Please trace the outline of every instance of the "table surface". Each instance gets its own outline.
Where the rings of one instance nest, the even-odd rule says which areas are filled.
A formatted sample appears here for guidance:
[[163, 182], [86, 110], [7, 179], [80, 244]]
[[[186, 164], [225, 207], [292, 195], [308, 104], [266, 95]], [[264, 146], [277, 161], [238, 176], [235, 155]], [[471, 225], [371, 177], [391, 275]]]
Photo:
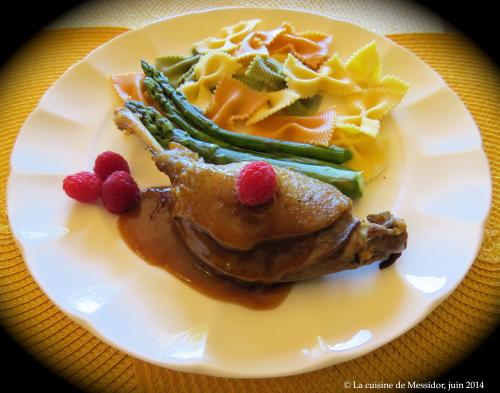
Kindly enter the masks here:
[[[295, 0], [214, 1], [202, 0], [146, 1], [113, 0], [105, 2], [89, 1], [55, 21], [12, 57], [2, 70], [0, 104], [2, 115], [0, 119], [0, 197], [0, 324], [35, 357], [54, 372], [76, 385], [89, 391], [152, 392], [182, 391], [189, 392], [260, 392], [283, 391], [300, 392], [341, 391], [345, 381], [394, 383], [398, 381], [431, 380], [467, 356], [498, 324], [500, 309], [500, 200], [498, 190], [500, 175], [500, 160], [494, 150], [500, 141], [497, 109], [500, 105], [499, 76], [497, 69], [482, 53], [463, 37], [451, 31], [439, 18], [411, 2], [390, 0], [338, 1], [320, 0], [299, 1]], [[361, 358], [311, 373], [286, 378], [235, 380], [176, 372], [148, 364], [105, 344], [67, 317], [49, 300], [30, 275], [9, 229], [5, 200], [10, 154], [17, 134], [24, 121], [48, 87], [72, 64], [85, 56], [89, 51], [119, 34], [157, 19], [183, 13], [234, 5], [265, 7], [279, 7], [312, 10], [353, 22], [384, 35], [411, 50], [434, 68], [459, 95], [471, 112], [482, 133], [484, 147], [490, 161], [494, 188], [492, 210], [486, 225], [484, 241], [478, 256], [467, 276], [450, 297], [416, 327], [387, 345]], [[36, 75], [33, 71], [33, 58], [37, 59]]]
[[415, 2], [398, 0], [224, 0], [144, 0], [140, 1], [132, 0], [109, 0], [105, 1], [94, 0], [85, 2], [51, 24], [49, 28], [117, 26], [131, 28], [139, 27], [159, 19], [190, 12], [198, 12], [216, 8], [231, 7], [288, 8], [318, 12], [355, 23], [380, 34], [387, 34], [421, 32], [443, 32], [447, 27], [440, 17]]

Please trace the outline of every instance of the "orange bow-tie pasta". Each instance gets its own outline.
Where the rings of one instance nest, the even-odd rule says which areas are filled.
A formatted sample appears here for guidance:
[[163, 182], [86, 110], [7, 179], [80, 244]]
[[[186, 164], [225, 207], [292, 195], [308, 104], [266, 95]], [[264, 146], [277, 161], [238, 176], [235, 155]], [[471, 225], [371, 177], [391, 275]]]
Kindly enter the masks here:
[[332, 108], [312, 116], [292, 116], [274, 115], [267, 118], [250, 127], [245, 129], [245, 132], [255, 135], [288, 141], [317, 144], [322, 145], [328, 145], [331, 139], [335, 120], [335, 112]]
[[147, 102], [147, 94], [142, 83], [145, 76], [143, 73], [136, 73], [134, 74], [120, 75], [112, 76], [111, 78], [113, 86], [118, 95], [124, 102], [130, 100], [135, 100], [140, 101]]
[[242, 58], [254, 55], [286, 56], [289, 52], [293, 54], [307, 66], [313, 69], [317, 69], [324, 61], [329, 53], [332, 40], [332, 36], [327, 34], [316, 32], [306, 32], [298, 33], [291, 24], [284, 22], [281, 27], [267, 31], [261, 30], [249, 33], [241, 42], [241, 44], [233, 50], [232, 55], [238, 58]]
[[235, 122], [239, 120], [246, 120], [261, 106], [267, 101], [267, 94], [256, 91], [246, 86], [242, 83], [229, 77], [224, 76], [218, 85], [211, 103], [206, 112], [207, 116], [220, 126], [229, 130], [233, 130], [235, 126]]
[[[333, 46], [333, 37], [329, 34], [312, 31], [298, 31], [287, 21], [274, 28], [258, 29], [261, 20], [252, 18], [222, 28], [218, 34], [195, 43], [190, 55], [167, 55], [159, 59], [166, 77], [170, 77], [172, 85], [185, 95], [188, 101], [221, 127], [227, 130], [283, 140], [324, 145], [335, 144], [350, 149], [354, 156], [346, 165], [362, 172], [366, 182], [381, 174], [388, 159], [391, 136], [383, 129], [383, 120], [404, 98], [410, 86], [397, 76], [384, 74], [382, 60], [374, 40], [354, 51], [348, 59], [342, 59]], [[122, 100], [139, 100], [154, 106], [143, 85], [143, 73], [112, 77], [113, 86]], [[167, 72], [175, 66], [175, 72]]]
[[282, 53], [291, 53], [294, 55], [306, 65], [313, 69], [317, 69], [324, 61], [328, 55], [330, 46], [332, 42], [332, 36], [327, 34], [316, 32], [310, 32], [296, 33], [292, 25], [284, 22], [285, 31], [276, 37], [268, 46], [269, 54]]

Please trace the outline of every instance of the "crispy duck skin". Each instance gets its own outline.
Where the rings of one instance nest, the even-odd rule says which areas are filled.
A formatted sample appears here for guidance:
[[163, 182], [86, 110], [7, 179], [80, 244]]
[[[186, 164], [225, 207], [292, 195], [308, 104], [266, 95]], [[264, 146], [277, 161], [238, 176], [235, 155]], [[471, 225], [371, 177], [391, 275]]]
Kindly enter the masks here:
[[170, 177], [174, 197], [172, 212], [174, 217], [188, 220], [207, 233], [220, 244], [229, 249], [244, 251], [251, 249], [261, 242], [293, 237], [314, 232], [331, 225], [345, 212], [351, 208], [352, 201], [335, 188], [325, 183], [298, 173], [275, 167], [278, 183], [278, 190], [272, 203], [257, 209], [251, 209], [238, 203], [235, 197], [235, 180], [245, 163], [235, 163], [224, 165], [215, 165], [206, 163], [190, 150], [177, 145], [177, 147], [155, 156], [155, 161], [158, 168]]
[[[362, 223], [348, 212], [342, 215], [336, 223], [322, 230], [310, 234], [288, 239], [263, 243], [247, 252], [237, 252], [224, 248], [204, 232], [196, 228], [190, 221], [180, 219], [176, 222], [178, 234], [187, 246], [211, 271], [233, 279], [241, 283], [252, 284], [270, 284], [299, 281], [314, 278], [379, 262], [383, 267], [394, 262], [401, 254], [406, 245], [407, 235], [405, 224], [402, 220], [395, 218], [388, 212], [369, 216], [367, 223]], [[390, 218], [381, 225], [369, 220], [378, 221], [381, 217]]]
[[188, 248], [212, 271], [243, 283], [270, 284], [303, 280], [379, 262], [385, 264], [393, 263], [406, 247], [407, 235], [405, 223], [388, 212], [368, 216], [366, 224], [352, 216], [350, 199], [341, 194], [335, 187], [292, 171], [276, 169], [279, 191], [272, 202], [255, 210], [242, 206], [236, 201], [234, 193], [236, 177], [242, 164], [214, 165], [205, 163], [194, 153], [178, 145], [172, 145], [172, 149], [154, 156], [158, 168], [171, 178], [173, 200], [172, 213], [176, 220], [176, 227], [179, 235]]
[[[141, 136], [153, 151], [153, 157], [158, 169], [170, 177], [172, 188], [172, 201], [171, 210], [179, 237], [193, 254], [198, 257], [201, 266], [210, 271], [245, 284], [271, 284], [309, 279], [374, 263], [380, 263], [380, 267], [388, 266], [398, 258], [406, 247], [408, 237], [405, 222], [388, 212], [368, 216], [366, 223], [352, 216], [352, 202], [334, 186], [283, 168], [275, 168], [278, 182], [278, 190], [273, 201], [257, 208], [244, 207], [237, 202], [235, 195], [236, 178], [244, 163], [217, 165], [207, 163], [194, 152], [176, 143], [171, 143], [169, 151], [149, 144], [145, 137]], [[117, 112], [115, 121], [120, 129], [138, 134], [136, 121]]]

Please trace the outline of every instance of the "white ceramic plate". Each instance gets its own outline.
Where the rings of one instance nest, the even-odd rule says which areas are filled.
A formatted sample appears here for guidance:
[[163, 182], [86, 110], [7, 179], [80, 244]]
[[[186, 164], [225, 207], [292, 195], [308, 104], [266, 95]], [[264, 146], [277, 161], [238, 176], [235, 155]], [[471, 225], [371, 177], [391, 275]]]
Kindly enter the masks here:
[[[306, 372], [361, 356], [394, 339], [418, 323], [456, 287], [469, 269], [481, 242], [484, 221], [489, 209], [491, 189], [488, 164], [481, 146], [480, 134], [465, 106], [434, 71], [414, 55], [385, 38], [357, 26], [320, 15], [287, 10], [226, 9], [168, 19], [122, 35], [103, 45], [70, 69], [48, 90], [21, 130], [12, 155], [8, 194], [8, 209], [11, 225], [32, 275], [54, 303], [70, 316], [106, 342], [144, 360], [174, 369], [230, 377], [271, 377]], [[171, 53], [186, 54], [194, 41], [217, 33], [221, 27], [249, 18], [262, 18], [262, 28], [270, 28], [286, 20], [303, 30], [317, 30], [333, 34], [335, 48], [344, 59], [356, 49], [372, 40], [377, 42], [385, 73], [395, 74], [412, 84], [412, 89], [401, 105], [383, 121], [382, 127], [393, 135], [391, 160], [384, 174], [366, 187], [365, 197], [355, 206], [358, 214], [390, 210], [407, 220], [409, 233], [408, 249], [394, 266], [382, 271], [373, 266], [297, 284], [282, 305], [271, 311], [255, 311], [211, 299], [193, 290], [163, 270], [149, 265], [128, 249], [118, 233], [115, 217], [98, 205], [79, 204], [69, 199], [61, 190], [62, 179], [68, 174], [82, 170], [91, 170], [94, 157], [105, 149], [120, 152], [129, 160], [135, 177], [143, 187], [165, 183], [165, 177], [157, 171], [140, 141], [118, 132], [112, 122], [112, 111], [119, 103], [109, 82], [109, 75], [139, 71], [140, 58], [152, 60], [157, 56]]]

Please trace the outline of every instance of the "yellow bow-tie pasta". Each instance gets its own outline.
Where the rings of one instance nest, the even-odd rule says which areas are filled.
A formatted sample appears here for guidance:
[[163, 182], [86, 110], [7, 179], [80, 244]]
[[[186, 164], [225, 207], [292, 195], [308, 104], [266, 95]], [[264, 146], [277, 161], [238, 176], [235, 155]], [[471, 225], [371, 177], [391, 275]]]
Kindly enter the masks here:
[[241, 64], [235, 59], [229, 55], [223, 52], [212, 52], [201, 57], [199, 61], [194, 68], [195, 78], [199, 81], [203, 80], [205, 85], [209, 87], [214, 87], [221, 79], [223, 75], [232, 75], [241, 68]]
[[300, 95], [293, 91], [289, 89], [285, 89], [280, 91], [268, 92], [266, 93], [267, 99], [265, 103], [257, 109], [257, 111], [247, 120], [246, 125], [252, 125], [266, 118], [297, 101], [300, 97]]
[[345, 164], [353, 169], [362, 172], [365, 183], [380, 175], [387, 163], [390, 150], [390, 138], [386, 135], [380, 135], [376, 138], [360, 133], [352, 133], [347, 130], [340, 129], [335, 127], [330, 143], [350, 149], [353, 155], [352, 159]]
[[193, 45], [197, 53], [208, 53], [214, 51], [231, 51], [238, 47], [242, 40], [251, 32], [256, 28], [261, 21], [260, 19], [254, 19], [242, 21], [236, 24], [224, 27], [221, 31], [221, 37], [210, 37], [198, 42]]
[[180, 89], [184, 94], [189, 102], [197, 107], [202, 111], [206, 111], [210, 104], [212, 100], [212, 92], [206, 86], [201, 83], [197, 82], [187, 82], [181, 86]]
[[320, 93], [325, 93], [333, 95], [345, 96], [356, 92], [360, 90], [358, 86], [351, 80], [337, 55], [328, 60], [325, 64], [319, 71], [315, 71], [305, 66], [293, 55], [289, 54], [284, 64], [284, 71], [287, 75], [286, 80], [288, 87], [296, 92], [302, 97], [311, 97]]
[[257, 55], [269, 55], [269, 51], [267, 47], [274, 40], [281, 34], [286, 30], [283, 26], [279, 28], [267, 31], [258, 31], [252, 32], [245, 37], [241, 42], [239, 46], [232, 52], [232, 55], [240, 59], [245, 57], [249, 57]]
[[268, 98], [266, 93], [253, 90], [237, 80], [224, 76], [217, 87], [209, 107], [206, 112], [206, 116], [213, 120], [217, 124], [223, 128], [230, 130], [234, 130], [237, 121], [245, 121], [262, 105], [266, 102]]
[[345, 69], [347, 70], [349, 77], [363, 89], [374, 87], [381, 87], [396, 90], [404, 96], [410, 85], [394, 75], [388, 75], [382, 76], [382, 65], [375, 41], [373, 41], [358, 49], [345, 63]]
[[353, 80], [359, 84], [364, 85], [370, 85], [375, 84], [380, 80], [381, 74], [381, 64], [375, 41], [373, 41], [358, 49], [346, 62], [345, 66]]
[[215, 88], [224, 75], [231, 76], [242, 66], [233, 57], [223, 52], [212, 52], [203, 56], [196, 65], [194, 69], [194, 75], [197, 80], [193, 82], [188, 82], [184, 84], [179, 88], [186, 96], [189, 102], [197, 106], [202, 110], [206, 110], [211, 101], [212, 95], [211, 90]]
[[377, 87], [367, 89], [347, 97], [345, 105], [338, 108], [339, 116], [337, 122], [337, 127], [353, 133], [363, 133], [371, 136], [376, 137], [380, 129], [380, 125], [379, 120], [397, 106], [406, 93], [406, 89], [393, 89]]

